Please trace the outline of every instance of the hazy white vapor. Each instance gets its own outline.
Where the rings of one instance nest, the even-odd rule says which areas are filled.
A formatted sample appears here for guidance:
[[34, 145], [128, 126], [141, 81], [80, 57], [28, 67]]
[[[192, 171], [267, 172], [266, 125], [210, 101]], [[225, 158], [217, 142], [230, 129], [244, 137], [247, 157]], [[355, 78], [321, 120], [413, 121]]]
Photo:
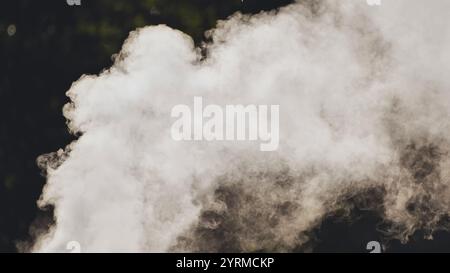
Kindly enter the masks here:
[[[308, 0], [271, 12], [250, 16], [236, 14], [207, 33], [214, 41], [207, 45], [208, 56], [203, 58], [190, 37], [166, 26], [150, 26], [131, 33], [112, 67], [98, 76], [82, 76], [67, 93], [72, 102], [63, 109], [71, 131], [82, 135], [58, 154], [42, 155], [38, 161], [47, 169], [48, 180], [38, 205], [55, 205], [55, 226], [37, 239], [32, 251], [64, 251], [68, 241], [79, 241], [83, 251], [291, 251], [308, 241], [307, 232], [317, 225], [325, 215], [346, 207], [346, 198], [371, 189], [382, 189], [381, 202], [375, 207], [389, 224], [388, 234], [406, 239], [416, 229], [432, 230], [447, 227], [442, 224], [450, 209], [450, 76], [450, 28], [448, 24], [450, 0], [399, 0], [383, 1], [381, 6], [371, 7], [361, 0], [318, 1]], [[260, 152], [257, 144], [249, 142], [177, 142], [171, 139], [170, 130], [173, 120], [169, 112], [175, 104], [192, 104], [193, 96], [200, 96], [209, 104], [249, 104], [280, 105], [280, 144], [277, 152]]]

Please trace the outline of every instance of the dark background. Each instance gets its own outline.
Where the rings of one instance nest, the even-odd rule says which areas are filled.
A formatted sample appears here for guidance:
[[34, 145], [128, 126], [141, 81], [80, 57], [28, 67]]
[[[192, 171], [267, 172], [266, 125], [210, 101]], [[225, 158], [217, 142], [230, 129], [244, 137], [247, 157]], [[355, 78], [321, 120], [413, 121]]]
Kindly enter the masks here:
[[[17, 242], [30, 241], [29, 229], [32, 223], [52, 218], [52, 208], [40, 212], [36, 204], [45, 182], [42, 172], [36, 164], [36, 158], [42, 154], [55, 151], [70, 143], [74, 138], [67, 131], [61, 107], [69, 101], [65, 95], [71, 84], [83, 74], [97, 74], [112, 64], [111, 55], [118, 52], [124, 40], [130, 31], [146, 25], [163, 23], [180, 30], [192, 36], [198, 45], [204, 39], [203, 32], [213, 27], [218, 19], [224, 19], [235, 12], [254, 13], [279, 7], [293, 1], [286, 0], [182, 0], [81, 0], [81, 6], [69, 6], [65, 0], [1, 0], [0, 5], [0, 252], [15, 252]], [[355, 209], [351, 221], [330, 215], [314, 232], [316, 238], [312, 247], [314, 252], [367, 252], [365, 246], [368, 241], [381, 240], [382, 235], [377, 228], [381, 221], [376, 214]], [[424, 240], [419, 231], [406, 246], [397, 241], [390, 241], [388, 251], [417, 252], [437, 252], [450, 251], [450, 239], [447, 233], [437, 233], [433, 241]]]

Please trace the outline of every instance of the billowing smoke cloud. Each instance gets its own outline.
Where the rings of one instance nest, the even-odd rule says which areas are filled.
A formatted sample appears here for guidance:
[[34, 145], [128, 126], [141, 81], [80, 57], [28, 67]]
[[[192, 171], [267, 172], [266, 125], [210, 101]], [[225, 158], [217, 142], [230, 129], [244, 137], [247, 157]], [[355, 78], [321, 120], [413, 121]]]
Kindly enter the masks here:
[[[310, 240], [309, 231], [320, 223], [324, 216], [351, 208], [349, 200], [361, 193], [366, 193], [359, 203], [378, 212], [384, 218], [386, 235], [406, 240], [417, 229], [425, 230], [431, 236], [434, 230], [447, 228], [450, 205], [450, 76], [450, 52], [449, 1], [390, 0], [377, 7], [368, 6], [363, 0], [316, 1], [310, 0], [291, 5], [276, 11], [250, 16], [236, 14], [207, 33], [212, 38], [203, 51], [195, 47], [190, 37], [166, 26], [150, 26], [131, 33], [111, 68], [97, 76], [82, 76], [67, 93], [72, 102], [63, 109], [70, 131], [80, 135], [77, 141], [57, 153], [41, 156], [37, 161], [47, 170], [48, 180], [38, 205], [54, 205], [55, 225], [34, 244], [33, 251], [64, 251], [67, 241], [79, 241], [83, 251], [297, 251]], [[280, 144], [277, 152], [260, 152], [257, 144], [248, 142], [175, 142], [170, 135], [172, 106], [179, 104], [191, 105], [194, 96], [201, 96], [208, 104], [280, 104]]]

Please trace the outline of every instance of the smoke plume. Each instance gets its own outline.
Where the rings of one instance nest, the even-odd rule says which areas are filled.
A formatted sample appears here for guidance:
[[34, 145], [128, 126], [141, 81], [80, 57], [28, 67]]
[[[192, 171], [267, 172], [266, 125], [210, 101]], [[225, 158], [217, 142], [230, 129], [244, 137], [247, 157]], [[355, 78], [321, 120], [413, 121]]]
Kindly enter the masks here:
[[[78, 241], [83, 251], [281, 251], [301, 250], [311, 239], [310, 233], [328, 214], [352, 209], [352, 197], [365, 193], [359, 205], [377, 212], [383, 217], [386, 237], [406, 240], [417, 230], [424, 230], [430, 238], [435, 230], [447, 228], [450, 209], [450, 53], [449, 0], [389, 0], [378, 6], [368, 6], [364, 0], [337, 0], [321, 1], [307, 0], [273, 11], [250, 16], [237, 13], [207, 32], [210, 41], [197, 48], [189, 36], [166, 26], [151, 26], [133, 31], [125, 42], [112, 67], [98, 75], [84, 75], [66, 92], [72, 102], [63, 107], [69, 130], [80, 137], [62, 150], [39, 157], [38, 162], [46, 171], [47, 183], [39, 202], [40, 206], [54, 205], [55, 224], [35, 241], [32, 251], [65, 251], [67, 242]], [[176, 142], [170, 136], [172, 106], [179, 104], [191, 105], [194, 96], [200, 96], [209, 104], [249, 104], [280, 105], [280, 146], [276, 152], [260, 152], [256, 143], [219, 141], [205, 142]]]

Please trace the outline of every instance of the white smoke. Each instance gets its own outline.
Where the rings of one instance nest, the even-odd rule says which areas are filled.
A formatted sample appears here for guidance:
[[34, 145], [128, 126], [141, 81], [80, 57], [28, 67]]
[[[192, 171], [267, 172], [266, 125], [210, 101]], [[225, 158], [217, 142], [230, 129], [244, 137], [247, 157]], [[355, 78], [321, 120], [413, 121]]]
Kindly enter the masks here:
[[[40, 157], [38, 161], [47, 169], [48, 180], [38, 205], [53, 205], [56, 223], [49, 232], [39, 237], [31, 251], [64, 251], [67, 243], [74, 240], [80, 242], [83, 251], [292, 251], [308, 241], [308, 232], [328, 214], [348, 206], [344, 199], [373, 188], [382, 189], [381, 203], [375, 207], [390, 225], [386, 233], [406, 240], [416, 229], [434, 230], [447, 227], [443, 221], [450, 211], [450, 159], [448, 155], [450, 138], [450, 29], [448, 25], [450, 2], [446, 0], [399, 0], [383, 1], [381, 6], [373, 7], [360, 0], [309, 1], [288, 6], [276, 12], [265, 12], [254, 16], [234, 15], [207, 33], [214, 41], [205, 45], [208, 55], [204, 59], [190, 37], [166, 26], [150, 26], [131, 33], [112, 67], [98, 76], [82, 76], [67, 93], [72, 102], [63, 109], [71, 131], [82, 135], [62, 151]], [[179, 104], [192, 104], [193, 96], [202, 96], [208, 104], [280, 104], [280, 143], [278, 152], [260, 152], [256, 144], [244, 142], [175, 142], [170, 136], [172, 106]]]

